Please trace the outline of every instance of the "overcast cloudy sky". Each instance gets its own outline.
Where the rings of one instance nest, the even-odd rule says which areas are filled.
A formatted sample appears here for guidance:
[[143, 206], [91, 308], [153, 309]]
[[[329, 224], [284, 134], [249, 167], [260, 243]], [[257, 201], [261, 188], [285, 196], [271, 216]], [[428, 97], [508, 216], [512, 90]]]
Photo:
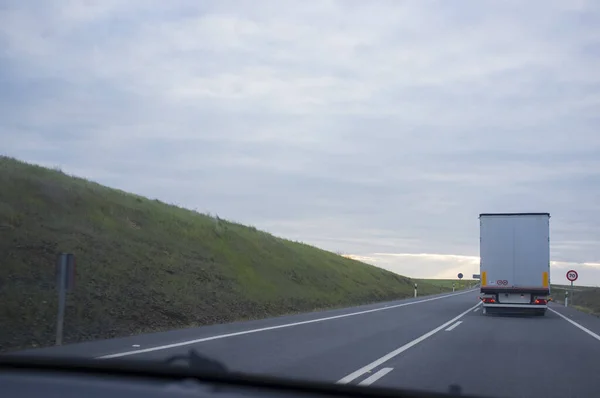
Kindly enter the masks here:
[[4, 0], [0, 5], [0, 152], [23, 160], [55, 167], [115, 187], [256, 226], [275, 234], [355, 256], [405, 275], [420, 277], [453, 277], [460, 271], [468, 275], [478, 271], [478, 214], [482, 212], [550, 211], [554, 282], [566, 282], [563, 271], [572, 266], [580, 271], [580, 283], [600, 286], [600, 1], [355, 1], [194, 1], [131, 0], [63, 1]]

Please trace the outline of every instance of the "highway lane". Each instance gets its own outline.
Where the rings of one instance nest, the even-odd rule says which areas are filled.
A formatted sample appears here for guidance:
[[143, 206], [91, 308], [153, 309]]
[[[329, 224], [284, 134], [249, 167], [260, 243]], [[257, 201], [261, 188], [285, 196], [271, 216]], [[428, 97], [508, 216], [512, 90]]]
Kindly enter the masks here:
[[[232, 370], [301, 379], [442, 391], [447, 391], [451, 384], [460, 384], [464, 393], [496, 397], [544, 396], [544, 398], [591, 396], [600, 389], [600, 337], [590, 335], [553, 312], [544, 317], [482, 316], [476, 290], [452, 295], [428, 297], [253, 321], [211, 326], [108, 340], [30, 351], [37, 354], [41, 353], [100, 357], [111, 356], [149, 360], [162, 360], [170, 356], [186, 353], [190, 348], [222, 362]], [[553, 306], [554, 310], [590, 331], [600, 335], [600, 319], [568, 308]]]
[[[360, 313], [355, 316], [331, 319], [279, 329], [275, 329], [199, 343], [192, 346], [197, 351], [207, 356], [218, 360], [227, 365], [232, 370], [293, 378], [334, 382], [366, 363], [396, 348], [400, 344], [408, 343], [457, 316], [473, 305], [477, 304], [476, 292], [472, 291], [437, 300], [418, 302], [412, 305], [390, 308], [403, 303], [389, 303], [387, 309], [360, 314], [361, 310], [348, 313]], [[136, 354], [139, 359], [161, 359], [166, 356], [183, 354], [190, 346], [181, 346]], [[315, 319], [322, 319], [324, 314], [316, 314]]]
[[[554, 312], [550, 312], [544, 317], [514, 316], [482, 316], [480, 309], [471, 312], [448, 329], [436, 334], [425, 342], [374, 368], [371, 374], [375, 374], [383, 370], [381, 378], [377, 379], [376, 386], [423, 389], [441, 392], [448, 391], [448, 385], [456, 384], [461, 387], [462, 393], [494, 397], [526, 397], [539, 396], [547, 398], [592, 397], [600, 394], [600, 336], [595, 337], [566, 321]], [[584, 323], [592, 333], [600, 331], [600, 319], [568, 308], [552, 306], [555, 311], [571, 319], [576, 318]], [[359, 383], [369, 376], [365, 376], [354, 381]]]
[[270, 328], [280, 328], [284, 329], [304, 323], [315, 323], [340, 317], [356, 317], [372, 311], [389, 310], [445, 300], [451, 297], [475, 293], [473, 291], [449, 293], [370, 304], [358, 306], [276, 317], [250, 321], [245, 321], [152, 333], [128, 337], [100, 340], [66, 345], [61, 347], [48, 347], [19, 351], [18, 355], [57, 355], [81, 357], [99, 357], [114, 354], [118, 356], [128, 356], [135, 353], [142, 353], [145, 349], [163, 351], [158, 348], [167, 345], [181, 345], [184, 351], [191, 348], [198, 349], [197, 345], [191, 344], [194, 340], [226, 336], [235, 333], [243, 334]]
[[254, 373], [261, 373], [286, 377], [334, 382], [345, 375], [402, 344], [408, 343], [457, 316], [476, 303], [476, 290], [467, 292], [410, 299], [364, 306], [244, 322], [151, 334], [27, 351], [32, 354], [64, 355], [101, 357], [114, 355], [139, 359], [162, 360], [171, 356], [184, 354], [193, 348], [200, 353], [220, 361], [233, 370]]

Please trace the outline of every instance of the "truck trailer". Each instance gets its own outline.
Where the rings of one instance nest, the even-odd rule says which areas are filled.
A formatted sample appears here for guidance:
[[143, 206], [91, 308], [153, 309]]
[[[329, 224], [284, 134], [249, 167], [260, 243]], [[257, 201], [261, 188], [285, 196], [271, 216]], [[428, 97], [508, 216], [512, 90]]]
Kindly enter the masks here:
[[483, 306], [483, 314], [502, 312], [529, 312], [543, 316], [546, 312], [550, 289], [549, 213], [483, 213], [479, 215], [480, 225], [480, 296]]

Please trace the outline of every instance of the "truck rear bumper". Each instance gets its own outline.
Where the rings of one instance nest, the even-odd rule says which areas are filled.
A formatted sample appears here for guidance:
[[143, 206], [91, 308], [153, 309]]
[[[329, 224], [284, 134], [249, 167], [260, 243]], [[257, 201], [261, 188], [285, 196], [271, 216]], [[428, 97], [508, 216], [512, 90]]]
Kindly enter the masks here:
[[549, 288], [520, 287], [498, 287], [482, 286], [479, 291], [483, 294], [511, 293], [527, 293], [537, 295], [549, 295], [550, 293]]
[[513, 304], [503, 303], [491, 303], [489, 304], [483, 303], [483, 307], [492, 308], [508, 308], [521, 309], [519, 308], [526, 309], [547, 309], [547, 305], [533, 304]]

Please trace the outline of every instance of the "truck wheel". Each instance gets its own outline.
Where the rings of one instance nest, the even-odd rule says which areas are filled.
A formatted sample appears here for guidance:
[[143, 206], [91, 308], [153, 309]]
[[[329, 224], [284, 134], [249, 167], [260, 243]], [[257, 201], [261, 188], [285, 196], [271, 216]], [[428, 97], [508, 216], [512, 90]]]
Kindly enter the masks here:
[[535, 315], [538, 316], [545, 316], [546, 312], [546, 310], [544, 309], [542, 310], [536, 310]]

